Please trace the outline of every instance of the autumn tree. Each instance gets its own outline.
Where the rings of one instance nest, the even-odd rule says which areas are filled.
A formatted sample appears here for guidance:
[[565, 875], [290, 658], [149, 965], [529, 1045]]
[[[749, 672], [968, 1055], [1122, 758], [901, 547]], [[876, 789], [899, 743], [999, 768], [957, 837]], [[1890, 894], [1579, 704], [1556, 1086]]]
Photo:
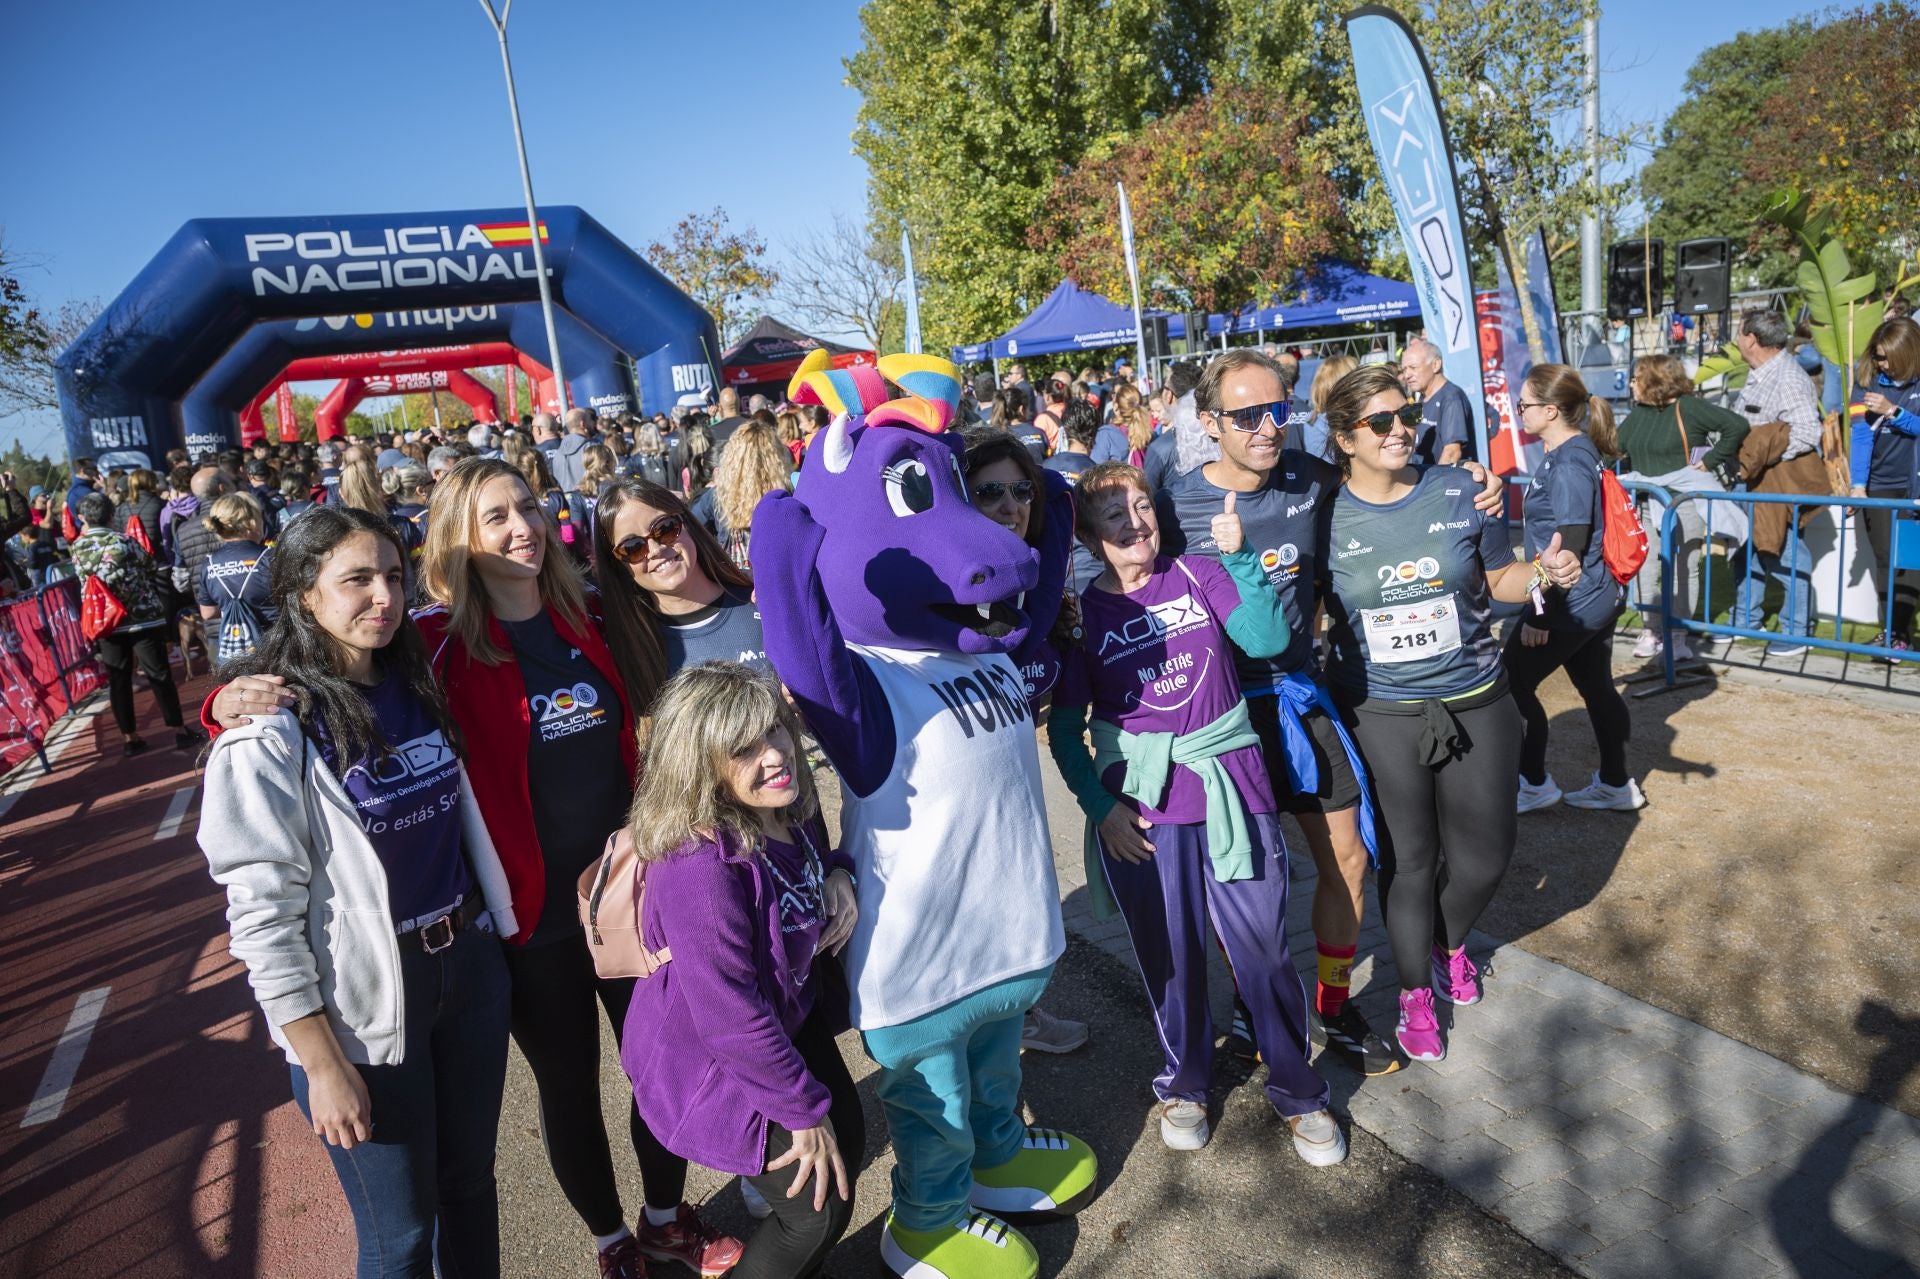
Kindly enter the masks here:
[[839, 333], [858, 333], [871, 349], [880, 351], [890, 326], [899, 328], [899, 294], [904, 278], [904, 260], [899, 250], [897, 232], [890, 240], [851, 215], [836, 210], [827, 229], [813, 231], [787, 245], [780, 286], [775, 295], [778, 306], [803, 325]]
[[1114, 298], [1126, 298], [1129, 289], [1119, 228], [1116, 181], [1127, 184], [1145, 304], [1160, 308], [1226, 310], [1270, 297], [1301, 268], [1330, 255], [1351, 255], [1355, 246], [1328, 164], [1304, 153], [1301, 144], [1312, 123], [1305, 104], [1272, 91], [1227, 87], [1146, 126], [1139, 134], [1100, 156], [1073, 167], [1057, 179], [1029, 241], [1081, 286]]
[[712, 315], [723, 346], [736, 338], [749, 326], [751, 310], [779, 284], [779, 274], [766, 260], [767, 243], [750, 226], [739, 232], [730, 231], [728, 215], [717, 206], [709, 213], [690, 213], [677, 223], [667, 243], [654, 242], [647, 250], [648, 260]]
[[1799, 51], [1759, 111], [1759, 127], [1741, 138], [1751, 178], [1763, 190], [1793, 189], [1805, 194], [1831, 217], [1831, 229], [1857, 265], [1877, 268], [1881, 280], [1891, 279], [1894, 260], [1912, 255], [1920, 222], [1920, 102], [1910, 90], [1920, 82], [1920, 14], [1907, 4], [1883, 3], [1846, 14], [1818, 29]]

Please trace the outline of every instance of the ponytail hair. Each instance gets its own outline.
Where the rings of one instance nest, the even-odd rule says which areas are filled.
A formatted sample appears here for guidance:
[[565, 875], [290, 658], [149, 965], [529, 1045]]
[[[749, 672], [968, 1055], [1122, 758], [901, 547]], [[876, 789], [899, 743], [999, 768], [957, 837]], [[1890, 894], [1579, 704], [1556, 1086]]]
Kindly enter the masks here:
[[1534, 367], [1525, 379], [1524, 391], [1539, 402], [1552, 405], [1557, 408], [1563, 420], [1589, 437], [1604, 459], [1621, 457], [1613, 411], [1609, 403], [1602, 397], [1590, 394], [1581, 375], [1573, 367], [1563, 364], [1541, 364]]

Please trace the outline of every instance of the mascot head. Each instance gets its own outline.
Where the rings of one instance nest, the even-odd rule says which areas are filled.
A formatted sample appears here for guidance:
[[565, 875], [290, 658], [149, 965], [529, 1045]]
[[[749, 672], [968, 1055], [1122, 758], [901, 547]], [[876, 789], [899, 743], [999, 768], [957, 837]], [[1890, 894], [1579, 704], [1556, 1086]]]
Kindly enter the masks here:
[[[959, 400], [958, 370], [949, 361], [922, 355], [886, 355], [875, 368], [831, 369], [825, 353], [816, 351], [804, 362], [788, 387], [791, 401], [825, 405], [836, 417], [811, 443], [797, 497], [824, 532], [817, 571], [842, 633], [850, 642], [893, 648], [978, 654], [1014, 651], [1028, 634], [1023, 594], [1036, 585], [1040, 569], [1034, 548], [972, 507], [960, 465], [963, 449], [958, 433], [948, 430]], [[889, 380], [905, 394], [889, 399]]]

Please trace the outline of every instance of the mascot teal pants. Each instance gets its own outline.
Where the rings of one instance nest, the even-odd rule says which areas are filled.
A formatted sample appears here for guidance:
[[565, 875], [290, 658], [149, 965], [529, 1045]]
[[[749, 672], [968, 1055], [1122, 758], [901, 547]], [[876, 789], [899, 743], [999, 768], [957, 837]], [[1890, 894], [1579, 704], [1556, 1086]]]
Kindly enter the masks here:
[[896, 1158], [892, 1179], [894, 1217], [905, 1230], [928, 1231], [953, 1225], [966, 1217], [974, 1167], [991, 1168], [1007, 1162], [1020, 1151], [1026, 1129], [1019, 1108], [1023, 1016], [1044, 991], [1052, 972], [1052, 965], [1040, 972], [1003, 980], [945, 1007], [902, 1024], [862, 1032], [867, 1053], [880, 1067], [877, 1084]]

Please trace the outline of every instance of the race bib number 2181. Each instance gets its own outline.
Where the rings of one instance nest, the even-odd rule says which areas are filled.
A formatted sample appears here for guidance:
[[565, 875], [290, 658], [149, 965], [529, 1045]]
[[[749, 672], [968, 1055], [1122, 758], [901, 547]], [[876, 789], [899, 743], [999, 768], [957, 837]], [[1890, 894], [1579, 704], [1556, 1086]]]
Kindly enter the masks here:
[[1459, 621], [1453, 595], [1449, 593], [1434, 598], [1368, 610], [1362, 615], [1369, 661], [1376, 664], [1394, 664], [1420, 660], [1452, 652], [1461, 648]]

